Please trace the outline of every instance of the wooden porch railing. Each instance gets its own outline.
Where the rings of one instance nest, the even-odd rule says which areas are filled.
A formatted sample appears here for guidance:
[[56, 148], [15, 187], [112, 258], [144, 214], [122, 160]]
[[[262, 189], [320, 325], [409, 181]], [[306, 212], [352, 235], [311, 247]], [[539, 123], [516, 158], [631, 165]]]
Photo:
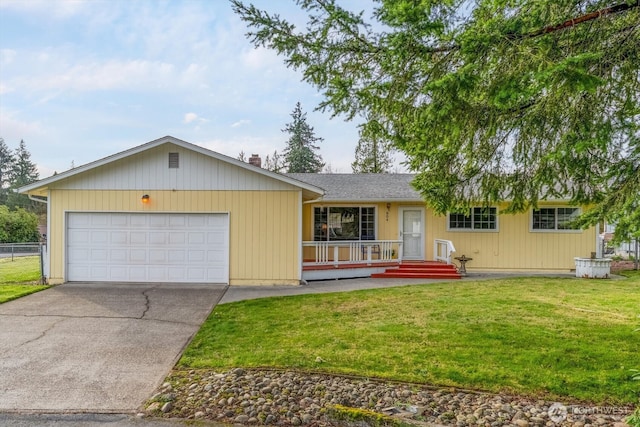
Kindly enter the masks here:
[[[307, 266], [320, 265], [329, 265], [333, 264], [335, 266], [353, 264], [365, 264], [370, 265], [378, 263], [402, 262], [402, 240], [363, 240], [361, 241], [302, 241], [305, 262], [304, 260], [303, 265]], [[305, 248], [313, 248], [313, 252], [307, 250]]]
[[452, 264], [451, 258], [451, 254], [456, 251], [453, 244], [450, 240], [438, 239], [434, 239], [434, 257], [435, 261], [443, 261], [448, 264]]

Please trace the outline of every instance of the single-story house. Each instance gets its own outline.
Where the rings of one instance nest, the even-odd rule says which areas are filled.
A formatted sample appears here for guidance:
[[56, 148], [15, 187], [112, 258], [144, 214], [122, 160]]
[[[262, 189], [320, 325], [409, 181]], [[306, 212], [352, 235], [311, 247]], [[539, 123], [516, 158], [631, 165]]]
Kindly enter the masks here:
[[542, 202], [539, 209], [516, 215], [500, 215], [500, 206], [473, 209], [469, 214], [434, 215], [410, 184], [411, 174], [278, 174], [168, 136], [21, 187], [20, 192], [47, 204], [47, 278], [51, 284], [74, 281], [220, 283], [239, 285], [297, 284], [313, 278], [360, 276], [405, 261], [441, 260], [447, 262], [461, 254], [474, 259], [468, 265], [469, 270], [568, 270], [574, 267], [573, 258], [597, 252], [597, 229], [571, 230], [564, 224], [581, 210], [562, 201]]

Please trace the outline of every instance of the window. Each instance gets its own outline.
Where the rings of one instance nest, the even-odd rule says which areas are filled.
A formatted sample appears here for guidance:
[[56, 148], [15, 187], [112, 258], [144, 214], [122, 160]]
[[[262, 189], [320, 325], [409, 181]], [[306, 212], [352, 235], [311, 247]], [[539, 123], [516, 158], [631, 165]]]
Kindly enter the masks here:
[[554, 207], [552, 208], [546, 208], [534, 209], [532, 212], [532, 230], [536, 231], [553, 230], [576, 230], [579, 228], [570, 225], [569, 223], [575, 219], [580, 213], [579, 208], [570, 207], [559, 208], [561, 207]]
[[171, 152], [173, 153], [169, 153], [168, 162], [169, 168], [179, 168], [179, 153], [175, 152]]
[[362, 240], [375, 240], [375, 207], [314, 207], [314, 241]]
[[448, 228], [450, 230], [489, 230], [493, 231], [497, 230], [497, 208], [493, 207], [473, 207], [468, 214], [454, 213], [449, 213]]

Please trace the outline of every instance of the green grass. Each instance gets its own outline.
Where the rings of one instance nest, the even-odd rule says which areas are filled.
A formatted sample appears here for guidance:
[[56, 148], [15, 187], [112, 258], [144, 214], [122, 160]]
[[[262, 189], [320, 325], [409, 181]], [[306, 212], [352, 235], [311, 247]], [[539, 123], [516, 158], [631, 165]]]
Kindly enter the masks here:
[[47, 288], [49, 287], [37, 284], [40, 278], [40, 265], [38, 256], [32, 256], [30, 257], [16, 257], [12, 262], [11, 258], [4, 258], [0, 259], [0, 304]]
[[471, 282], [456, 282], [331, 294], [270, 298], [219, 305], [212, 313], [183, 355], [178, 367], [190, 368], [271, 367], [323, 371], [447, 386], [596, 402], [629, 403], [637, 401], [640, 382], [630, 380], [632, 368], [637, 367], [640, 353], [640, 334], [634, 333], [640, 312], [640, 277], [621, 280], [592, 280], [529, 278]]

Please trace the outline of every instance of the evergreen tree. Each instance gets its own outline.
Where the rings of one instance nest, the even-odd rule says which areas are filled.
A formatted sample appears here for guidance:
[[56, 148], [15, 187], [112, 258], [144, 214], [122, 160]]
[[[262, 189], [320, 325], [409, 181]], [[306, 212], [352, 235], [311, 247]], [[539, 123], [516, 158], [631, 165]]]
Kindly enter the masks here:
[[38, 180], [39, 176], [36, 165], [31, 160], [31, 153], [27, 150], [25, 140], [21, 140], [20, 144], [14, 152], [13, 174], [7, 205], [12, 208], [21, 207], [33, 212], [35, 210], [38, 214], [43, 209], [41, 204], [30, 200], [27, 195], [17, 193], [17, 190], [21, 187], [29, 184]]
[[390, 153], [390, 144], [382, 138], [381, 133], [378, 128], [380, 126], [379, 121], [371, 120], [360, 126], [359, 133], [359, 140], [355, 152], [355, 159], [351, 166], [353, 173], [388, 173], [392, 165], [393, 160]]
[[313, 128], [306, 121], [306, 113], [303, 112], [299, 101], [291, 114], [293, 121], [285, 126], [282, 131], [288, 133], [290, 136], [283, 154], [284, 160], [288, 173], [317, 173], [321, 172], [324, 165], [321, 155], [315, 152], [320, 149], [317, 144], [324, 139], [315, 136]]
[[418, 173], [414, 185], [436, 213], [465, 209], [475, 203], [496, 204], [505, 201], [509, 212], [524, 211], [537, 206], [539, 199], [562, 197], [576, 204], [592, 206], [582, 217], [582, 225], [594, 224], [604, 219], [622, 224], [616, 238], [640, 237], [640, 104], [640, 0], [475, 0], [399, 0], [378, 2], [370, 20], [362, 13], [349, 11], [335, 0], [309, 0], [296, 2], [308, 16], [307, 25], [294, 25], [281, 17], [232, 0], [232, 7], [251, 28], [249, 37], [256, 46], [271, 48], [284, 56], [287, 65], [300, 71], [304, 79], [325, 95], [319, 107], [350, 118], [369, 115], [383, 121], [395, 147], [406, 155], [409, 168]]
[[8, 195], [13, 181], [14, 163], [14, 156], [12, 152], [5, 143], [4, 139], [0, 138], [0, 205], [6, 205], [8, 200]]
[[275, 149], [271, 157], [268, 155], [266, 156], [264, 164], [264, 168], [270, 171], [280, 173], [284, 168], [282, 156]]

